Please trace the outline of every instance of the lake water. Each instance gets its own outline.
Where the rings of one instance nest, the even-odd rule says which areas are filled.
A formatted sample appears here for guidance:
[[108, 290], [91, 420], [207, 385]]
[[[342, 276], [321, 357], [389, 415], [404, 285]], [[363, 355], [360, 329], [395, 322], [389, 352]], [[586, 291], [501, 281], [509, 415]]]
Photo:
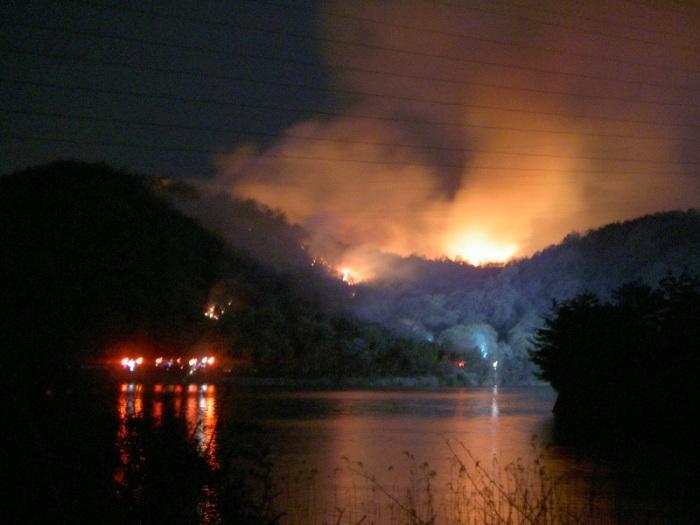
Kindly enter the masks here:
[[[414, 509], [421, 518], [436, 512], [439, 523], [488, 523], [487, 513], [503, 517], [510, 507], [527, 507], [549, 489], [542, 485], [541, 467], [545, 469], [545, 479], [558, 479], [554, 495], [547, 502], [548, 523], [577, 522], [564, 517], [586, 512], [585, 523], [693, 523], [677, 517], [669, 518], [674, 506], [649, 495], [625, 490], [625, 478], [601, 462], [577, 458], [577, 451], [554, 444], [552, 409], [556, 394], [549, 388], [477, 388], [428, 391], [286, 391], [244, 388], [224, 385], [121, 385], [118, 406], [121, 418], [148, 411], [157, 418], [166, 405], [187, 422], [203, 453], [214, 466], [224, 439], [244, 439], [268, 448], [278, 493], [276, 504], [286, 515], [282, 523], [311, 525], [317, 523], [406, 523], [406, 510]], [[219, 435], [215, 427], [219, 422], [246, 423], [246, 431], [234, 437]]]

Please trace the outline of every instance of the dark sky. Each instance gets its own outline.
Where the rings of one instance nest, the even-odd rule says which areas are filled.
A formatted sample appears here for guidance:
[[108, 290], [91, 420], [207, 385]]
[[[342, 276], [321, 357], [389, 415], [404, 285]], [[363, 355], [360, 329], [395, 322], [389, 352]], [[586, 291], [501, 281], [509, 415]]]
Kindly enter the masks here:
[[227, 2], [67, 0], [61, 2], [33, 1], [3, 3], [0, 84], [3, 121], [0, 172], [63, 157], [106, 161], [116, 166], [158, 175], [207, 179], [212, 187], [276, 207], [320, 237], [328, 236], [354, 246], [411, 255], [462, 257], [477, 262], [531, 254], [571, 232], [658, 211], [700, 206], [700, 5], [672, 0], [329, 0], [318, 2], [267, 0]]
[[[295, 10], [260, 1], [216, 2], [68, 1], [29, 1], [5, 2], [0, 52], [2, 63], [1, 90], [3, 129], [0, 172], [64, 157], [106, 161], [135, 170], [181, 177], [213, 174], [210, 151], [226, 150], [247, 139], [264, 145], [295, 121], [303, 120], [334, 104], [332, 93], [272, 84], [264, 81], [325, 87], [327, 73], [320, 58], [318, 42], [314, 40], [318, 27], [314, 2], [295, 2]], [[77, 143], [43, 141], [39, 138], [71, 140]], [[312, 38], [295, 38], [292, 33]], [[126, 143], [144, 147], [119, 146]], [[290, 65], [288, 57], [298, 61]]]

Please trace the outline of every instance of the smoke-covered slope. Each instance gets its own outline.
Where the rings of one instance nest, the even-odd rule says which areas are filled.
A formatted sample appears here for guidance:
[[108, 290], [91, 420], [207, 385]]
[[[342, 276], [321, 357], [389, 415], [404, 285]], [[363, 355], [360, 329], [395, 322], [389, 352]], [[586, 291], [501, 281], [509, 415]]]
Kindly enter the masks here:
[[[89, 360], [108, 356], [115, 347], [135, 344], [145, 353], [157, 350], [188, 352], [205, 345], [216, 345], [216, 350], [247, 363], [244, 371], [283, 376], [328, 377], [429, 374], [438, 371], [437, 346], [398, 337], [376, 324], [359, 321], [346, 313], [343, 305], [349, 287], [310, 263], [292, 228], [280, 217], [251, 203], [220, 200], [220, 208], [204, 206], [197, 213], [212, 211], [208, 230], [179, 211], [153, 189], [153, 179], [118, 171], [104, 165], [62, 160], [0, 177], [0, 236], [4, 245], [0, 257], [0, 296], [4, 305], [0, 334], [3, 362], [12, 363], [11, 376], [21, 381], [30, 377], [46, 381]], [[217, 219], [221, 219], [228, 246], [210, 231]], [[184, 198], [192, 188], [182, 184], [176, 188]], [[246, 237], [250, 229], [263, 232]], [[265, 242], [248, 245], [259, 237]]]
[[700, 216], [696, 210], [685, 211], [654, 214], [626, 222], [610, 224], [582, 235], [572, 233], [560, 243], [544, 250], [529, 258], [513, 262], [500, 269], [488, 268], [480, 269], [443, 261], [415, 260], [411, 280], [398, 285], [390, 280], [380, 281], [363, 287], [355, 299], [355, 309], [361, 315], [414, 335], [447, 343], [457, 351], [468, 351], [477, 346], [489, 361], [500, 360], [504, 381], [521, 382], [528, 380], [530, 368], [527, 358], [529, 339], [554, 300], [563, 300], [587, 289], [603, 297], [624, 282], [638, 279], [653, 285], [670, 272], [677, 273], [687, 269], [690, 273], [700, 273]]
[[[292, 282], [312, 291], [326, 306], [338, 311], [349, 310], [365, 321], [376, 322], [415, 339], [444, 343], [455, 359], [470, 356], [482, 369], [499, 361], [500, 381], [517, 383], [530, 382], [532, 368], [527, 355], [531, 337], [554, 300], [564, 300], [585, 289], [604, 297], [621, 284], [636, 279], [654, 285], [669, 272], [676, 273], [686, 269], [692, 273], [700, 273], [700, 217], [695, 210], [660, 213], [602, 227], [583, 234], [572, 233], [561, 242], [525, 259], [515, 261], [504, 267], [477, 267], [445, 259], [432, 261], [418, 256], [404, 257], [329, 242], [319, 243], [301, 228], [289, 224], [284, 217], [251, 201], [243, 201], [220, 194], [200, 192], [196, 197], [176, 200], [180, 209], [221, 234], [230, 244], [290, 275]], [[338, 269], [345, 266], [361, 280], [352, 287], [339, 282]]]

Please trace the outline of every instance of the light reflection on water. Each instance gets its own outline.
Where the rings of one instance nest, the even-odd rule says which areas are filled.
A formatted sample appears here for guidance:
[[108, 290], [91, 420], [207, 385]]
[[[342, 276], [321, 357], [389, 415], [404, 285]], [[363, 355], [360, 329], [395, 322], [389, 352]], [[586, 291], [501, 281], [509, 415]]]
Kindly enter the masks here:
[[[357, 475], [352, 473], [342, 458], [361, 463], [361, 468], [375, 475], [384, 486], [401, 494], [405, 493], [409, 463], [405, 453], [409, 452], [420, 463], [426, 461], [440, 474], [433, 487], [437, 500], [444, 496], [447, 478], [454, 473], [454, 462], [445, 440], [462, 443], [476, 457], [488, 463], [494, 457], [502, 467], [520, 458], [529, 463], [543, 453], [551, 475], [569, 476], [573, 498], [585, 500], [591, 479], [597, 476], [599, 494], [595, 504], [603, 514], [612, 513], [611, 500], [605, 494], [613, 490], [610, 474], [603, 466], [575, 459], [572, 451], [556, 446], [545, 448], [552, 443], [552, 408], [555, 396], [549, 388], [491, 388], [427, 391], [278, 391], [239, 388], [223, 385], [150, 385], [124, 384], [120, 388], [118, 399], [119, 429], [118, 439], [125, 439], [127, 418], [149, 413], [157, 422], [167, 410], [185, 421], [201, 452], [213, 468], [218, 466], [217, 454], [222, 444], [216, 428], [219, 417], [228, 421], [252, 424], [245, 435], [234, 438], [267, 445], [279, 490], [278, 503], [289, 516], [281, 523], [336, 523], [335, 509], [355, 507], [356, 515], [348, 512], [344, 519], [359, 519], [368, 511], [357, 502], [364, 497], [370, 503], [372, 496], [366, 484], [361, 488]], [[130, 459], [122, 456], [125, 465]]]
[[[184, 419], [189, 432], [195, 439], [199, 451], [214, 468], [217, 464], [216, 456], [218, 448], [217, 434], [215, 430], [217, 421], [217, 401], [216, 384], [166, 385], [161, 384], [147, 385], [129, 383], [120, 384], [117, 402], [117, 410], [119, 421], [117, 440], [121, 443], [127, 436], [127, 424], [129, 419], [135, 417], [151, 416], [156, 426], [162, 424], [164, 409], [170, 409], [174, 417]], [[122, 453], [122, 464], [126, 464], [130, 459]]]

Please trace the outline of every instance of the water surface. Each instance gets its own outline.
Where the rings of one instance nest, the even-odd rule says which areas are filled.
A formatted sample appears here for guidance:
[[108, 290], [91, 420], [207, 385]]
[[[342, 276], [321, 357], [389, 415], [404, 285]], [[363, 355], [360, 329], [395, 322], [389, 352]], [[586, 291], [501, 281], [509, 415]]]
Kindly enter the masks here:
[[[620, 494], [619, 479], [605, 462], [592, 460], [554, 442], [552, 407], [556, 396], [550, 388], [478, 388], [423, 391], [353, 390], [341, 391], [291, 391], [245, 388], [229, 385], [126, 385], [121, 386], [118, 403], [121, 418], [148, 410], [157, 419], [166, 402], [176, 415], [185, 419], [202, 452], [215, 467], [221, 439], [245, 439], [268, 449], [279, 493], [277, 503], [286, 513], [288, 523], [336, 523], [342, 512], [344, 523], [354, 523], [369, 515], [378, 523], [399, 523], [398, 509], [386, 510], [391, 503], [380, 491], [385, 490], [403, 502], [409, 490], [424, 492], [419, 482], [423, 472], [435, 471], [430, 488], [434, 506], [444, 513], [455, 515], [454, 501], [450, 502], [450, 483], [454, 484], [459, 465], [455, 460], [455, 452], [468, 465], [471, 455], [491, 472], [500, 471], [505, 483], [504, 466], [517, 462], [531, 470], [540, 457], [550, 479], [560, 479], [569, 505], [578, 508], [589, 506], [601, 523], [682, 523], [680, 518], [669, 522], [648, 495]], [[218, 434], [217, 423], [245, 423], [246, 432], [233, 437]], [[369, 476], [376, 476], [376, 483], [367, 481]]]

